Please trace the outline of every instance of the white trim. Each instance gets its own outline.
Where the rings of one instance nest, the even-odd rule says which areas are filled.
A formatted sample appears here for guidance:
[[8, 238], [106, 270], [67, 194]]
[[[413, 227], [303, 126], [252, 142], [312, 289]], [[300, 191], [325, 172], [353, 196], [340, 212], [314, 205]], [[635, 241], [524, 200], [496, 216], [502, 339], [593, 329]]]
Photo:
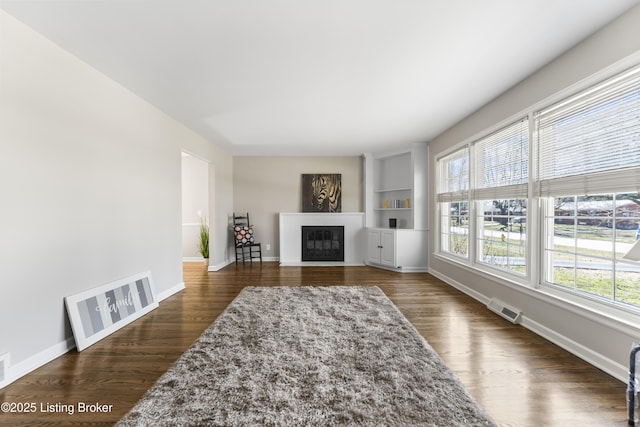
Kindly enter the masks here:
[[516, 272], [512, 272], [508, 270], [492, 266], [491, 264], [479, 262], [472, 262], [469, 258], [464, 258], [453, 253], [433, 253], [433, 257], [452, 263], [469, 271], [508, 286], [514, 286], [515, 289], [528, 288], [533, 289], [528, 280], [526, 275], [522, 275]]
[[[5, 382], [0, 385], [0, 389], [8, 385], [59, 357], [76, 348], [74, 336], [71, 336], [49, 347], [14, 365], [7, 366]], [[185, 288], [184, 281], [158, 294], [157, 297], [160, 302], [168, 297], [177, 293]]]
[[363, 258], [362, 253], [362, 241], [364, 233], [365, 212], [352, 212], [330, 213], [322, 212], [312, 213], [290, 212], [279, 212], [279, 252], [281, 265], [290, 265], [302, 262], [302, 250], [301, 243], [303, 226], [344, 226], [344, 259], [343, 266], [361, 262]]
[[330, 261], [322, 262], [324, 261], [311, 262], [307, 261], [303, 262], [294, 261], [288, 262], [280, 262], [281, 267], [299, 266], [304, 267], [334, 267], [357, 266], [362, 266], [366, 265], [362, 262], [344, 262]]
[[[478, 275], [498, 284], [549, 304], [615, 330], [626, 335], [635, 336], [640, 336], [640, 329], [637, 324], [639, 315], [636, 310], [630, 312], [617, 306], [610, 306], [608, 311], [602, 310], [603, 304], [599, 302], [589, 305], [587, 298], [575, 293], [552, 289], [546, 286], [535, 288], [524, 282], [517, 282], [515, 275], [512, 282], [503, 276], [490, 273], [476, 266], [464, 264], [453, 259], [437, 254], [433, 254], [436, 258], [455, 265], [460, 268]], [[434, 271], [430, 270], [431, 274], [436, 275]]]
[[182, 282], [168, 289], [157, 294], [158, 301], [162, 301], [179, 292], [185, 289], [185, 284], [186, 283]]
[[522, 111], [536, 111], [550, 106], [582, 91], [602, 82], [607, 79], [628, 69], [640, 63], [640, 51], [637, 51], [620, 60], [617, 61], [610, 65], [605, 67], [594, 73], [537, 102]]
[[[625, 382], [627, 377], [627, 368], [619, 363], [539, 323], [523, 313], [521, 325], [607, 373], [619, 380]], [[556, 296], [549, 295], [539, 290], [524, 287], [506, 282], [501, 281], [500, 284], [555, 306], [619, 332], [631, 336], [638, 336], [638, 327], [622, 319], [616, 319], [604, 313], [595, 312], [572, 301], [560, 299]], [[478, 301], [486, 305], [491, 298], [436, 270], [430, 269], [430, 274]], [[476, 273], [480, 272], [474, 269]]]
[[[537, 168], [536, 132], [534, 115], [541, 110], [581, 92], [640, 64], [640, 50], [576, 82], [496, 123], [433, 155], [431, 163], [435, 171], [434, 175], [436, 190], [440, 185], [439, 161], [467, 146], [471, 146], [470, 156], [474, 156], [475, 142], [486, 137], [525, 116], [529, 117], [530, 146], [529, 155], [527, 263], [526, 276], [521, 278], [512, 276], [507, 270], [494, 271], [491, 267], [478, 261], [476, 255], [478, 226], [477, 221], [476, 203], [470, 200], [469, 207], [468, 252], [466, 257], [459, 257], [443, 250], [443, 233], [449, 232], [442, 229], [442, 216], [440, 210], [440, 202], [447, 202], [437, 189], [432, 199], [438, 216], [434, 223], [437, 231], [432, 240], [435, 247], [433, 256], [520, 292], [630, 336], [639, 336], [640, 330], [637, 326], [640, 315], [640, 310], [619, 305], [612, 301], [603, 301], [573, 293], [569, 294], [544, 283], [543, 263], [545, 259], [544, 250], [544, 204], [539, 194], [539, 182], [535, 181]], [[636, 176], [625, 171], [605, 172], [597, 178], [607, 175], [610, 181], [621, 181], [621, 176], [625, 175]], [[475, 158], [471, 158], [469, 164], [470, 186], [471, 200], [475, 186], [473, 169], [476, 163]], [[620, 192], [610, 190], [605, 192]]]
[[234, 262], [234, 260], [230, 259], [229, 259], [217, 264], [208, 266], [207, 271], [212, 272], [218, 271]]
[[[236, 262], [235, 259], [229, 259], [220, 263], [215, 265], [211, 265], [208, 267], [208, 271], [211, 272], [215, 272], [220, 270]], [[263, 262], [279, 262], [279, 257], [264, 257], [263, 255]], [[254, 263], [260, 264], [259, 260], [255, 261], [255, 257], [253, 261], [246, 261], [249, 263], [253, 262]]]
[[402, 273], [424, 273], [428, 272], [428, 267], [408, 267], [400, 266], [398, 270]]
[[[483, 138], [497, 131], [515, 121], [550, 106], [582, 91], [632, 67], [640, 63], [640, 50], [610, 65], [575, 83], [570, 85], [543, 99], [528, 106], [493, 125], [486, 128], [434, 155], [434, 159], [437, 161], [461, 148], [465, 145], [472, 145], [475, 141]], [[532, 175], [532, 169], [529, 170], [530, 178]], [[533, 131], [534, 127], [530, 127], [530, 131]]]
[[593, 304], [588, 304], [592, 301], [586, 296], [572, 292], [564, 291], [560, 289], [553, 289], [547, 286], [542, 286], [534, 290], [538, 298], [544, 301], [583, 317], [587, 319], [601, 324], [618, 332], [632, 336], [640, 337], [640, 329], [638, 329], [638, 320], [639, 315], [635, 312], [629, 312], [623, 308], [613, 305], [608, 307], [610, 311], [601, 310], [606, 307], [602, 302], [593, 301]]
[[628, 368], [577, 342], [564, 335], [560, 334], [553, 330], [523, 315], [521, 325], [524, 327], [584, 360], [588, 363], [602, 370], [625, 384], [628, 377]]
[[[494, 133], [514, 122], [526, 116], [530, 117], [530, 121], [529, 132], [531, 137], [535, 132], [535, 126], [533, 126], [533, 116], [538, 111], [548, 107], [603, 81], [639, 64], [640, 62], [640, 50], [610, 65], [575, 83], [570, 85], [559, 91], [511, 115], [495, 124], [475, 133], [469, 137], [433, 155], [434, 162], [437, 170], [437, 163], [443, 158], [467, 146], [472, 146], [476, 141]], [[529, 182], [536, 178], [535, 173], [537, 165], [530, 162], [529, 167]], [[530, 156], [535, 157], [535, 150], [530, 150]], [[436, 186], [439, 185], [437, 181], [441, 178], [436, 175]], [[534, 139], [530, 137], [530, 145]]]
[[7, 370], [7, 377], [4, 386], [8, 385], [20, 378], [39, 368], [57, 358], [63, 355], [76, 347], [74, 337], [72, 336], [60, 342], [12, 366], [9, 366]]
[[425, 273], [429, 272], [428, 267], [404, 267], [400, 266], [396, 267], [365, 261], [364, 265], [377, 268], [383, 269], [400, 273]]
[[8, 352], [0, 355], [0, 364], [2, 365], [2, 369], [0, 369], [0, 390], [9, 383], [8, 373], [10, 364], [10, 353]]
[[478, 292], [473, 289], [468, 287], [460, 282], [453, 279], [448, 276], [441, 273], [436, 270], [430, 269], [429, 273], [434, 276], [451, 286], [480, 302], [484, 305], [488, 305], [490, 298], [481, 293]]

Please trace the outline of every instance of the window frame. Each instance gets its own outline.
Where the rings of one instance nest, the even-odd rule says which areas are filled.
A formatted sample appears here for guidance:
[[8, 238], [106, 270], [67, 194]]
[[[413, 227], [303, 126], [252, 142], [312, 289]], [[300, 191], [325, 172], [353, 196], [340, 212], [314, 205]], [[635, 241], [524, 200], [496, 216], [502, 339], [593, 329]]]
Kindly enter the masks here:
[[[525, 199], [527, 206], [530, 206], [529, 188], [531, 176], [531, 116], [527, 114], [517, 114], [484, 132], [479, 134], [460, 144], [436, 158], [437, 184], [436, 207], [437, 217], [436, 226], [438, 238], [436, 254], [445, 258], [486, 271], [492, 274], [501, 273], [508, 275], [509, 279], [524, 285], [523, 279], [528, 279], [531, 275], [530, 259], [526, 259], [525, 271], [521, 272], [483, 261], [481, 257], [483, 252], [480, 248], [481, 242], [478, 235], [478, 217], [480, 197], [495, 197], [499, 199]], [[511, 133], [510, 128], [524, 125], [527, 130], [527, 146], [525, 159], [527, 166], [528, 172], [526, 181], [510, 185], [486, 186], [478, 189], [478, 166], [474, 159], [478, 154], [478, 146], [488, 140], [505, 133]], [[466, 254], [462, 255], [456, 252], [447, 250], [443, 240], [445, 233], [443, 229], [445, 222], [450, 223], [451, 219], [443, 220], [443, 207], [447, 202], [451, 203], [466, 202], [468, 207], [467, 250]], [[442, 162], [464, 150], [467, 150], [468, 166], [468, 189], [464, 191], [449, 191], [448, 185], [443, 185], [445, 178]], [[531, 250], [530, 239], [525, 235], [525, 253], [529, 254]], [[530, 215], [527, 207], [527, 234], [529, 234]]]
[[[640, 209], [635, 216], [628, 217], [615, 215], [618, 203], [626, 199], [618, 198], [617, 196], [637, 193], [634, 191], [628, 192], [622, 191], [615, 193], [608, 193], [597, 196], [611, 196], [610, 202], [614, 213], [611, 219], [611, 239], [606, 240], [606, 246], [611, 246], [611, 259], [594, 254], [592, 257], [611, 263], [611, 270], [601, 270], [611, 272], [611, 296], [609, 297], [578, 288], [579, 283], [575, 277], [582, 269], [577, 266], [579, 257], [587, 258], [591, 256], [578, 248], [577, 241], [580, 237], [578, 230], [581, 221], [597, 220], [604, 217], [596, 215], [579, 215], [578, 210], [579, 198], [585, 196], [566, 195], [562, 198], [574, 197], [574, 214], [566, 216], [573, 224], [575, 232], [572, 238], [576, 240], [576, 246], [573, 250], [556, 250], [554, 240], [553, 245], [548, 244], [555, 235], [556, 219], [561, 217], [555, 213], [556, 208], [552, 197], [541, 198], [544, 214], [542, 218], [544, 224], [541, 230], [545, 237], [542, 241], [546, 242], [541, 246], [543, 270], [540, 279], [540, 287], [546, 289], [578, 295], [582, 298], [626, 310], [636, 311], [640, 310], [640, 303], [636, 304], [623, 301], [617, 297], [618, 286], [624, 281], [618, 281], [618, 274], [623, 272], [620, 267], [627, 265], [635, 265], [640, 267], [640, 263], [623, 260], [622, 254], [616, 250], [616, 245], [623, 243], [618, 238], [618, 234], [623, 233], [623, 229], [616, 226], [616, 222], [622, 218], [630, 218], [640, 224]], [[556, 282], [553, 278], [555, 265], [552, 260], [553, 255], [561, 253], [574, 257], [573, 263], [574, 279], [573, 288]]]
[[[469, 234], [469, 228], [471, 224], [468, 223], [466, 236], [467, 242], [467, 249], [465, 253], [458, 252], [450, 250], [451, 236], [455, 234], [451, 232], [452, 228], [451, 204], [456, 203], [466, 203], [467, 207], [467, 220], [470, 221], [470, 210], [469, 191], [471, 175], [470, 152], [470, 148], [468, 144], [464, 144], [449, 152], [440, 157], [437, 162], [437, 171], [439, 179], [439, 188], [437, 204], [437, 217], [438, 243], [438, 252], [444, 253], [449, 256], [464, 260], [468, 260], [470, 255]], [[460, 158], [466, 158], [467, 167], [466, 172], [466, 185], [459, 185], [455, 188], [451, 188], [450, 184], [452, 180], [447, 170], [452, 162]], [[443, 225], [445, 220], [448, 225], [446, 234]], [[445, 235], [449, 236], [445, 244], [443, 237]], [[462, 213], [458, 213], [458, 218], [462, 218]], [[464, 174], [457, 175], [457, 177], [464, 177]], [[442, 211], [446, 208], [447, 212]]]
[[[514, 286], [526, 293], [562, 305], [567, 303], [575, 307], [581, 307], [593, 313], [599, 313], [608, 318], [616, 319], [626, 322], [636, 322], [640, 313], [640, 306], [634, 305], [629, 306], [614, 299], [610, 300], [560, 288], [545, 282], [546, 273], [545, 214], [547, 199], [541, 196], [541, 182], [537, 179], [538, 155], [535, 145], [537, 136], [535, 122], [535, 114], [545, 108], [588, 90], [633, 68], [640, 68], [640, 53], [589, 77], [536, 103], [506, 120], [467, 139], [443, 154], [449, 154], [463, 146], [472, 146], [475, 141], [514, 121], [519, 117], [529, 116], [529, 173], [527, 201], [527, 220], [528, 224], [527, 255], [528, 270], [526, 276], [520, 277], [511, 274], [507, 271], [477, 262], [475, 243], [470, 245], [468, 257], [463, 258], [441, 251], [441, 235], [440, 204], [437, 194], [435, 201], [438, 217], [435, 223], [436, 232], [434, 256], [445, 261], [454, 263], [465, 269], [478, 273], [506, 286]], [[478, 202], [474, 201], [473, 192], [475, 183], [471, 182], [469, 193], [470, 226], [469, 235], [474, 236], [477, 232]], [[620, 175], [630, 173], [628, 169], [621, 172], [614, 169], [613, 172], [604, 172], [610, 183], [615, 183]], [[616, 188], [600, 192], [621, 193], [640, 192], [640, 177], [636, 188], [627, 188], [623, 190]], [[470, 153], [470, 170], [475, 167], [473, 148]], [[598, 181], [604, 176], [600, 172], [589, 178]], [[434, 164], [438, 168], [438, 160], [443, 158], [436, 155]], [[439, 182], [435, 182], [438, 189]]]
[[[474, 212], [475, 226], [473, 233], [475, 252], [473, 259], [475, 264], [485, 267], [498, 270], [517, 277], [528, 277], [530, 273], [530, 263], [528, 255], [530, 251], [528, 240], [529, 211], [530, 201], [528, 194], [529, 182], [531, 178], [530, 170], [531, 142], [530, 116], [526, 115], [509, 121], [483, 136], [474, 139], [471, 152], [471, 166], [475, 173], [472, 183], [471, 199], [475, 208]], [[512, 216], [510, 210], [512, 206], [508, 206], [506, 214], [501, 213], [500, 217], [507, 217], [507, 223], [499, 238], [505, 245], [508, 251], [511, 246], [512, 225], [507, 225], [512, 217], [524, 217], [527, 224], [523, 234], [520, 222], [520, 241], [524, 237], [524, 243], [523, 248], [525, 256], [524, 273], [510, 267], [512, 256], [506, 256], [506, 265], [498, 263], [492, 263], [484, 260], [484, 245], [487, 241], [484, 225], [485, 214], [484, 209], [484, 202], [498, 200], [524, 200], [526, 213]], [[500, 162], [497, 167], [504, 172], [503, 165], [509, 165], [516, 168], [515, 179], [508, 182], [501, 178], [493, 185], [488, 185], [486, 174], [488, 169], [486, 160], [488, 149], [497, 147], [500, 151], [498, 155], [515, 157], [516, 161]], [[506, 145], [511, 142], [515, 142], [514, 146]], [[518, 151], [518, 142], [520, 146]]]

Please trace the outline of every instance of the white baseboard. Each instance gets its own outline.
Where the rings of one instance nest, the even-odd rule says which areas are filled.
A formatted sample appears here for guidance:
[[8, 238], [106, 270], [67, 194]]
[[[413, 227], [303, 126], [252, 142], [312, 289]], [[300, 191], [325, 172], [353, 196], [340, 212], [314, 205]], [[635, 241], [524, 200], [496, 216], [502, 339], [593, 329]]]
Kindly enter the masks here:
[[403, 273], [424, 273], [428, 272], [428, 267], [395, 267], [364, 261], [365, 265], [377, 268]]
[[617, 379], [626, 383], [628, 379], [628, 368], [586, 347], [563, 335], [559, 334], [555, 331], [523, 315], [521, 324], [524, 327], [541, 336], [605, 372]]
[[14, 365], [8, 367], [6, 380], [3, 386], [9, 385], [11, 383], [33, 371], [68, 352], [76, 347], [74, 338], [72, 336], [63, 341], [56, 344]]
[[[211, 265], [208, 267], [208, 271], [213, 272], [218, 271], [227, 266], [235, 263], [235, 259], [229, 259], [221, 263], [215, 265]], [[277, 262], [279, 261], [279, 257], [263, 257], [263, 262]], [[252, 261], [255, 263], [259, 263], [259, 259], [258, 261]]]
[[227, 266], [233, 263], [233, 261], [228, 259], [218, 264], [214, 265], [209, 265], [207, 270], [211, 272], [213, 272], [218, 271]]
[[428, 272], [428, 268], [426, 267], [400, 267], [400, 272], [405, 273], [426, 273]]
[[[628, 378], [628, 368], [613, 360], [602, 355], [564, 335], [558, 333], [523, 314], [521, 322], [521, 326], [525, 327], [540, 336], [546, 339], [617, 379], [625, 383]], [[489, 297], [476, 291], [457, 281], [437, 271], [431, 269], [429, 273], [485, 305], [490, 301]]]
[[[6, 386], [46, 364], [72, 350], [76, 347], [74, 336], [72, 336], [16, 364], [8, 366], [5, 381], [1, 384], [1, 388]], [[158, 300], [161, 301], [179, 292], [185, 288], [184, 281], [158, 294]]]
[[157, 295], [158, 297], [158, 301], [162, 301], [171, 296], [185, 289], [185, 284], [186, 283], [182, 282], [181, 283], [161, 292]]
[[305, 261], [306, 262], [298, 261], [282, 261], [279, 266], [286, 267], [291, 267], [291, 266], [295, 267], [299, 266], [303, 267], [307, 266], [316, 267], [334, 267], [357, 266], [363, 266], [365, 263], [350, 263], [331, 261], [315, 261], [311, 262]]
[[446, 283], [457, 289], [485, 305], [489, 304], [490, 298], [484, 295], [449, 277], [432, 269], [428, 272], [432, 275], [440, 279]]

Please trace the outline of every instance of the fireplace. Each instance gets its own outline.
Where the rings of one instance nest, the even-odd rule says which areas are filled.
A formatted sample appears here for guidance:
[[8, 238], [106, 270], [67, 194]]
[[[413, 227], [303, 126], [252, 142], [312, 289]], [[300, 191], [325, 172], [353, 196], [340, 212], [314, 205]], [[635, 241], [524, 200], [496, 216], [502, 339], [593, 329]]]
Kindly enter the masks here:
[[302, 261], [344, 261], [344, 226], [302, 226]]
[[[313, 213], [291, 212], [280, 212], [279, 220], [280, 266], [300, 266], [329, 265], [350, 266], [363, 265], [365, 249], [364, 245], [365, 237], [365, 215], [361, 212], [349, 212], [333, 213], [323, 212]], [[330, 226], [343, 226], [344, 257], [342, 261], [307, 262], [303, 262], [302, 257], [303, 248], [307, 246], [302, 244], [302, 226], [315, 226], [323, 228]]]

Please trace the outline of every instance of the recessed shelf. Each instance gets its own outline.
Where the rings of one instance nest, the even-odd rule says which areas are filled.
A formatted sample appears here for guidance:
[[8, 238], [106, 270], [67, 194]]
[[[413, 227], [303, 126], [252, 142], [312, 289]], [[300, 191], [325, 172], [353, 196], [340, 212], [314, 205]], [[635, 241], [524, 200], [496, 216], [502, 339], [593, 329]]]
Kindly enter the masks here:
[[413, 186], [413, 174], [412, 155], [410, 150], [392, 155], [374, 159], [373, 166], [373, 205], [371, 210], [373, 218], [372, 225], [387, 227], [390, 219], [395, 219], [399, 228], [413, 228], [413, 203], [414, 199]]

